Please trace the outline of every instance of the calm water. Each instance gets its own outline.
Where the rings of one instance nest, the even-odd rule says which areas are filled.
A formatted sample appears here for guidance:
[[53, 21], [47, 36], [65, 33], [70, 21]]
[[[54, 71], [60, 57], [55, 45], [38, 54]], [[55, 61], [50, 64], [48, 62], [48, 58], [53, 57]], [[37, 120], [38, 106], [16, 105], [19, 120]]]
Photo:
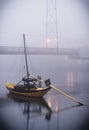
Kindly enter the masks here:
[[67, 56], [30, 56], [29, 61], [29, 68], [30, 72], [36, 75], [41, 75], [41, 76], [44, 80], [50, 77], [52, 84], [66, 92], [76, 98], [82, 103], [85, 105], [81, 106], [78, 106], [78, 104], [69, 99], [52, 89], [45, 95], [43, 99], [33, 99], [31, 98], [29, 99], [21, 97], [19, 98], [15, 96], [9, 94], [4, 85], [5, 81], [7, 80], [11, 82], [16, 83], [21, 79], [25, 72], [24, 68], [24, 61], [23, 56], [5, 55], [0, 55], [0, 128], [2, 128], [2, 130], [51, 130], [88, 130], [89, 108], [89, 60], [81, 60], [71, 59]]

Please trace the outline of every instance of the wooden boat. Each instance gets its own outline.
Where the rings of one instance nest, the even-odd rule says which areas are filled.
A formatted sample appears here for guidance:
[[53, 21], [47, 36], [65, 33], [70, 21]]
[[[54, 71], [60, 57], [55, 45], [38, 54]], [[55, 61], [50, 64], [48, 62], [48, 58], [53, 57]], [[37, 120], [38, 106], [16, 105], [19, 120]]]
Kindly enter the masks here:
[[17, 83], [18, 84], [9, 83], [7, 80], [5, 84], [6, 87], [9, 91], [11, 93], [24, 96], [31, 97], [43, 97], [51, 88], [50, 86], [51, 82], [50, 84], [50, 79], [47, 79], [44, 83], [46, 84], [42, 84], [41, 80], [41, 76], [38, 76], [35, 78], [30, 75], [28, 70], [28, 66], [27, 55], [25, 41], [25, 36], [23, 33], [24, 47], [25, 62], [26, 64], [26, 75], [21, 79], [22, 80]]
[[7, 80], [5, 84], [6, 86], [6, 87], [10, 92], [14, 94], [26, 96], [33, 97], [42, 97], [52, 88], [48, 87], [47, 87], [42, 88], [44, 87], [38, 87], [34, 86], [33, 88], [30, 88], [30, 85], [24, 86], [26, 85], [23, 85], [19, 84], [21, 85], [16, 85], [8, 82]]

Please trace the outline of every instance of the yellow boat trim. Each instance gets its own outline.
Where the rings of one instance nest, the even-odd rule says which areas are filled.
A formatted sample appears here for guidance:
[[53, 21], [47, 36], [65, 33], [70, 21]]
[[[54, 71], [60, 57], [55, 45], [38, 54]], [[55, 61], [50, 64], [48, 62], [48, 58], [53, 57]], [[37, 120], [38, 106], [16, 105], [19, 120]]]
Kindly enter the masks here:
[[15, 84], [9, 83], [7, 80], [5, 84], [7, 88], [14, 88]]
[[[31, 90], [37, 90], [34, 92], [29, 92], [23, 93], [25, 92], [19, 92], [12, 90], [15, 86], [15, 84], [9, 83], [7, 80], [5, 84], [6, 87], [11, 93], [20, 95], [24, 96], [33, 97], [42, 97], [43, 96], [48, 92], [49, 88], [40, 88], [42, 87], [38, 88], [34, 88], [36, 89], [32, 88]], [[42, 90], [42, 91], [41, 92], [41, 90]]]

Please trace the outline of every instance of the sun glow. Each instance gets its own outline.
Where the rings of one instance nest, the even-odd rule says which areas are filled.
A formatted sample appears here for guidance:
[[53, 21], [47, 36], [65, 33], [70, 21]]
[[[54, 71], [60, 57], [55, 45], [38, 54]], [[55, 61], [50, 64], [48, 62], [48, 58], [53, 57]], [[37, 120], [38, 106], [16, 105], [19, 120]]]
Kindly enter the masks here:
[[49, 37], [45, 39], [46, 47], [56, 47], [57, 45], [57, 38], [51, 38]]
[[49, 43], [56, 42], [57, 40], [57, 38], [46, 38], [46, 42]]

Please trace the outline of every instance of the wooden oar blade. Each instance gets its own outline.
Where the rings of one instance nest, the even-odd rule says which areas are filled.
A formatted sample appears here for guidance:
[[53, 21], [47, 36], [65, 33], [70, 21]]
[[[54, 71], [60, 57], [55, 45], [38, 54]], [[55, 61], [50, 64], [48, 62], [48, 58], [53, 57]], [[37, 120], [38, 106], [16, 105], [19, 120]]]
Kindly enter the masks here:
[[80, 105], [84, 105], [80, 102], [75, 98], [71, 96], [65, 92], [58, 88], [52, 85], [49, 86], [54, 89], [55, 89], [55, 90], [68, 98], [77, 103]]
[[38, 78], [32, 75], [29, 76], [31, 76], [39, 81], [43, 83], [47, 86], [49, 86], [55, 90], [68, 98], [77, 103], [80, 105], [84, 105], [80, 102], [75, 98], [66, 93], [60, 89], [51, 84], [50, 79], [47, 79], [46, 81], [38, 79]]

